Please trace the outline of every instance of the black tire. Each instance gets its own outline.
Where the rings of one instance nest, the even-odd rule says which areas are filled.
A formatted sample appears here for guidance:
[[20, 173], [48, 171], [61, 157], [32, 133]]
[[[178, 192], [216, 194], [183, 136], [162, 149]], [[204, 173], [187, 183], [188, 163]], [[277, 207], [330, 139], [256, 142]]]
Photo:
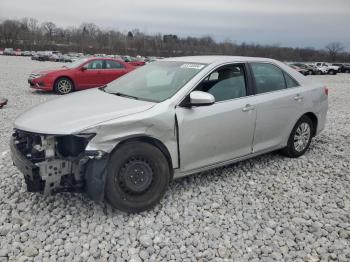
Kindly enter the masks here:
[[150, 144], [142, 142], [128, 142], [123, 145], [112, 154], [107, 169], [107, 174], [105, 191], [105, 195], [107, 199], [114, 208], [127, 212], [141, 212], [150, 209], [158, 203], [165, 193], [170, 181], [170, 172], [167, 160], [161, 151], [157, 148]]
[[[314, 128], [313, 123], [310, 118], [306, 116], [302, 116], [298, 121], [293, 128], [288, 140], [287, 146], [281, 151], [284, 155], [292, 158], [296, 158], [299, 157], [305, 153], [308, 149], [312, 139], [314, 132]], [[297, 133], [298, 128], [301, 128], [303, 124], [306, 124], [309, 128], [309, 136], [307, 141], [303, 147], [298, 150], [296, 146], [297, 141], [295, 141]]]
[[350, 69], [347, 69], [343, 72], [347, 73], [350, 73]]
[[57, 94], [64, 95], [70, 93], [74, 91], [74, 85], [72, 81], [69, 78], [63, 77], [56, 79], [54, 86], [54, 90]]
[[330, 70], [329, 69], [328, 74], [333, 75], [335, 75], [336, 74], [334, 70]]

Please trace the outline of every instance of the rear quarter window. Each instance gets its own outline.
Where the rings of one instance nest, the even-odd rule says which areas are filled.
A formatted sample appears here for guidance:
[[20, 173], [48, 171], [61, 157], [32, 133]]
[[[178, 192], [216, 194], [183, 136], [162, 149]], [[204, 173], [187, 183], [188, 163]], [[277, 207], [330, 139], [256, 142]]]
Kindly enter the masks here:
[[290, 88], [300, 86], [298, 82], [295, 80], [285, 72], [284, 71], [284, 75], [286, 82], [287, 89], [288, 88]]

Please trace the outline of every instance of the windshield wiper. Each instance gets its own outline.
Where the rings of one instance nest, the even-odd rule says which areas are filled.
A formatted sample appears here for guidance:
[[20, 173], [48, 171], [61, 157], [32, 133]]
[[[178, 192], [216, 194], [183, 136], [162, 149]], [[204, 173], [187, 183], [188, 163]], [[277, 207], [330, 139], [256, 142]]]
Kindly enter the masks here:
[[123, 97], [130, 98], [137, 100], [139, 100], [139, 98], [135, 96], [125, 94], [118, 92], [114, 93], [112, 93], [112, 94]]
[[105, 90], [107, 86], [108, 85], [104, 85], [100, 87], [97, 88], [100, 90], [106, 92], [106, 90]]

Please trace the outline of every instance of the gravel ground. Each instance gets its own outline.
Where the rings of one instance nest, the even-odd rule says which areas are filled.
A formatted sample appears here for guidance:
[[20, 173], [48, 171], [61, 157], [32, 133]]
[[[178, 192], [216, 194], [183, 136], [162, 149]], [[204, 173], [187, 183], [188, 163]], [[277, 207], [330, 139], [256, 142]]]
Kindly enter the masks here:
[[96, 204], [80, 194], [63, 193], [48, 197], [26, 192], [22, 174], [13, 166], [9, 155], [8, 140], [11, 133], [12, 123], [17, 114], [47, 99], [54, 99], [56, 95], [39, 93], [29, 89], [25, 79], [32, 70], [59, 66], [55, 63], [32, 61], [28, 58], [0, 57], [0, 95], [9, 98], [9, 104], [0, 111], [0, 261], [135, 261], [272, 261], [350, 261], [350, 148], [350, 116], [349, 112], [350, 88], [350, 74], [339, 74], [335, 76], [314, 76], [313, 78], [326, 83], [330, 88], [330, 108], [326, 130], [313, 140], [310, 150], [303, 156], [297, 159], [289, 159], [274, 153], [265, 155], [230, 166], [173, 182], [162, 202], [151, 211], [130, 215], [113, 210], [106, 204]]

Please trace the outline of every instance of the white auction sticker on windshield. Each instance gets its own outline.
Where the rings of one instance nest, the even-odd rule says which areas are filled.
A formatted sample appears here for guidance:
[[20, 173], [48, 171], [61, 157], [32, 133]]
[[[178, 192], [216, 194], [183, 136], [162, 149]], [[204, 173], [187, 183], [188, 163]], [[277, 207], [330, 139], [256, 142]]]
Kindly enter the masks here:
[[197, 64], [184, 64], [180, 66], [182, 67], [181, 68], [197, 69], [198, 70], [202, 69], [204, 66], [205, 65]]

